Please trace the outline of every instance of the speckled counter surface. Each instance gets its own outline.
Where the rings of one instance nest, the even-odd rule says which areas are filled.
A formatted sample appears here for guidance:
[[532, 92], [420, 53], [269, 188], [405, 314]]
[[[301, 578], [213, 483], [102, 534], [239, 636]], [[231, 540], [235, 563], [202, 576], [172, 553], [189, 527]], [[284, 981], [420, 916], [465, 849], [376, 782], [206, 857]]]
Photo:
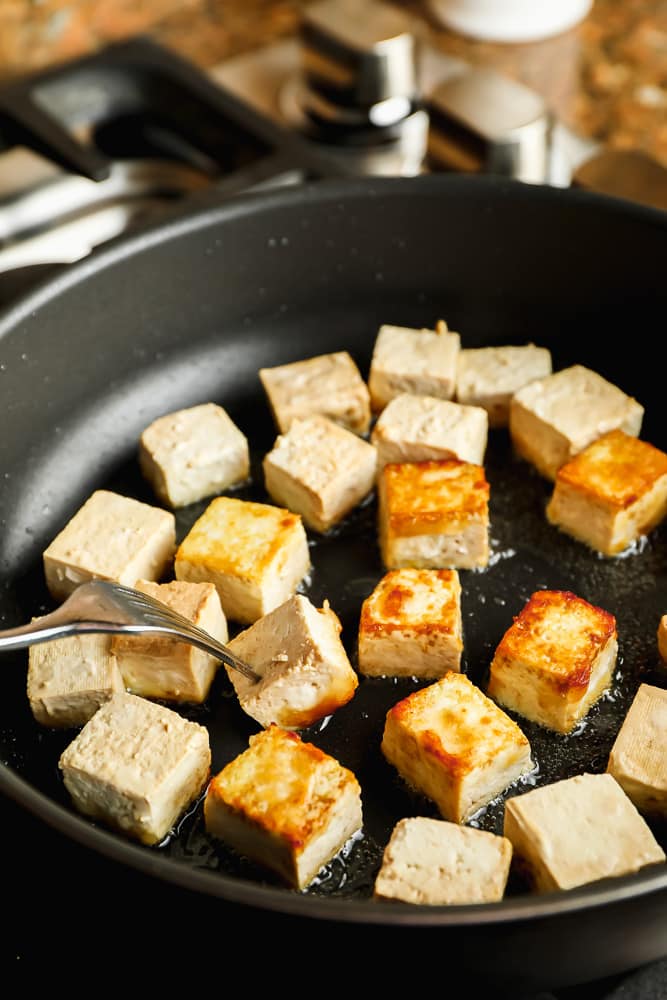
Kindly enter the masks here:
[[[577, 131], [616, 150], [635, 150], [650, 154], [667, 167], [667, 0], [596, 0], [588, 17], [573, 29], [543, 41], [518, 45], [476, 42], [446, 31], [430, 17], [428, 4], [411, 0], [397, 5], [431, 23], [435, 40], [445, 51], [474, 63], [500, 69], [540, 92], [560, 119]], [[310, 0], [106, 0], [2, 0], [0, 7], [0, 82], [94, 50], [112, 41], [143, 32], [207, 69], [231, 57], [296, 33], [301, 13]]]

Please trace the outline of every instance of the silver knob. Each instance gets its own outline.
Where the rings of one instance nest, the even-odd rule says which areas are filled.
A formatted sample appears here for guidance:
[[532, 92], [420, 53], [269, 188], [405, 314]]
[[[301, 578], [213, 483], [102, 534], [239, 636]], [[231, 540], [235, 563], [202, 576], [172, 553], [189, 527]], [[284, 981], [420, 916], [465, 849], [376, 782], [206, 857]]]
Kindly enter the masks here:
[[550, 139], [553, 119], [540, 95], [516, 81], [491, 69], [478, 67], [469, 69], [445, 81], [433, 89], [425, 103], [429, 118], [428, 157], [432, 168], [468, 172], [489, 172], [535, 183], [547, 183], [550, 175]]
[[418, 96], [415, 43], [411, 20], [394, 6], [373, 0], [323, 0], [305, 8], [300, 29], [302, 66], [308, 110], [324, 121], [348, 125], [391, 126], [411, 114]]

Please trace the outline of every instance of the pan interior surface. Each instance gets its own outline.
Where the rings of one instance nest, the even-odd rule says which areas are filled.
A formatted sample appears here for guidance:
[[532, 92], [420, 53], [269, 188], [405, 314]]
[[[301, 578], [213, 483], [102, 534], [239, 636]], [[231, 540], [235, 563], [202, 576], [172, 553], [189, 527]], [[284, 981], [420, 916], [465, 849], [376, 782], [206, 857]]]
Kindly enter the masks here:
[[[138, 469], [139, 434], [158, 415], [209, 400], [222, 405], [250, 441], [252, 480], [232, 495], [266, 502], [261, 462], [277, 435], [257, 369], [332, 351], [348, 350], [367, 376], [375, 336], [381, 323], [432, 328], [439, 318], [461, 334], [462, 347], [532, 343], [551, 349], [555, 370], [579, 363], [594, 369], [645, 405], [642, 438], [666, 450], [660, 388], [651, 374], [667, 304], [664, 276], [667, 226], [662, 215], [604, 199], [484, 179], [428, 178], [405, 181], [321, 182], [303, 190], [264, 194], [202, 210], [100, 252], [42, 287], [0, 318], [0, 406], [10, 432], [0, 442], [1, 626], [10, 627], [52, 609], [40, 562], [43, 550], [93, 490], [101, 487], [154, 504], [156, 499]], [[402, 815], [436, 816], [435, 807], [405, 786], [381, 756], [380, 741], [385, 713], [424, 681], [362, 678], [352, 702], [301, 736], [335, 756], [359, 777], [364, 807], [364, 832], [301, 894], [290, 893], [263, 870], [206, 836], [200, 801], [158, 849], [133, 846], [73, 814], [56, 762], [75, 733], [40, 728], [31, 715], [25, 691], [27, 652], [5, 654], [5, 691], [0, 703], [0, 788], [67, 834], [118, 860], [205, 893], [294, 912], [379, 923], [501, 921], [526, 907], [537, 913], [604, 902], [616, 888], [607, 884], [537, 900], [518, 880], [509, 882], [506, 902], [486, 908], [398, 908], [371, 901], [373, 881], [392, 827]], [[544, 510], [552, 487], [514, 454], [506, 429], [490, 430], [485, 466], [490, 485], [491, 561], [485, 571], [461, 571], [465, 672], [483, 688], [496, 644], [533, 591], [546, 588], [572, 591], [617, 616], [620, 653], [612, 687], [571, 736], [558, 736], [516, 717], [530, 741], [538, 771], [508, 795], [584, 772], [604, 772], [612, 743], [640, 683], [667, 686], [656, 643], [657, 624], [667, 608], [667, 525], [661, 525], [620, 557], [604, 559], [547, 524]], [[373, 496], [325, 536], [309, 532], [313, 570], [301, 588], [318, 607], [327, 599], [343, 625], [342, 637], [354, 666], [360, 606], [384, 573], [377, 543], [377, 499]], [[242, 750], [257, 727], [240, 709], [222, 670], [205, 705], [178, 709], [210, 729], [214, 774]], [[664, 866], [617, 882], [628, 895], [667, 889]], [[474, 818], [479, 828], [501, 832], [505, 794]], [[178, 541], [208, 505], [203, 501], [176, 512]], [[666, 831], [655, 824], [656, 837], [667, 846]]]

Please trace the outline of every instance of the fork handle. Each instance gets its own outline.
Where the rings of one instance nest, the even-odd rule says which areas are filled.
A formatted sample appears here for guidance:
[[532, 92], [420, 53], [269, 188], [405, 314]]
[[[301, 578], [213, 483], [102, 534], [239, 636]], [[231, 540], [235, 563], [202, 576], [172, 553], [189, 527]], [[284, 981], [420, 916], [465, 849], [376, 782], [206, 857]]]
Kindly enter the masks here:
[[0, 652], [29, 647], [36, 644], [74, 634], [131, 634], [142, 635], [148, 633], [167, 636], [196, 646], [242, 674], [254, 683], [260, 679], [254, 671], [225, 647], [219, 644], [211, 637], [196, 634], [198, 630], [193, 629], [187, 637], [166, 626], [150, 625], [131, 625], [108, 622], [59, 622], [58, 610], [42, 617], [37, 621], [6, 630], [0, 631]]
[[0, 631], [0, 651], [26, 648], [32, 645], [71, 634], [78, 630], [78, 625], [59, 621], [58, 611], [42, 616], [39, 620], [20, 626]]

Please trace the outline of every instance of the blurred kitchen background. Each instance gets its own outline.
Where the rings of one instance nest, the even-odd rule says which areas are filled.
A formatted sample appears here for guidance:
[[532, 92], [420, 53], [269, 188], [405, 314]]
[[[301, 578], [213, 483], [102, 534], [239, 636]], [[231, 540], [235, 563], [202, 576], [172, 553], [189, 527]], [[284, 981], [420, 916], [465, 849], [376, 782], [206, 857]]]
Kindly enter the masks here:
[[[394, 6], [430, 21], [437, 43], [444, 52], [478, 65], [491, 66], [539, 92], [559, 118], [573, 129], [616, 150], [641, 150], [667, 167], [667, 7], [663, 0], [594, 0], [590, 13], [580, 24], [558, 35], [536, 42], [517, 44], [494, 43], [467, 39], [439, 25], [430, 3], [406, 0]], [[307, 0], [105, 0], [1, 0], [0, 5], [0, 83], [68, 59], [94, 52], [107, 44], [144, 32], [204, 68], [211, 68], [228, 59], [296, 34]]]
[[[393, 5], [430, 22], [435, 42], [446, 54], [501, 71], [538, 92], [561, 121], [574, 130], [605, 145], [608, 149], [646, 153], [667, 168], [667, 6], [663, 0], [595, 0], [587, 17], [570, 30], [544, 40], [519, 44], [494, 43], [464, 38], [442, 26], [432, 12], [438, 5], [411, 0]], [[69, 0], [1, 0], [0, 5], [0, 82], [95, 51], [108, 44], [142, 32], [208, 70], [231, 58], [295, 35], [304, 10], [312, 4], [305, 0]]]

